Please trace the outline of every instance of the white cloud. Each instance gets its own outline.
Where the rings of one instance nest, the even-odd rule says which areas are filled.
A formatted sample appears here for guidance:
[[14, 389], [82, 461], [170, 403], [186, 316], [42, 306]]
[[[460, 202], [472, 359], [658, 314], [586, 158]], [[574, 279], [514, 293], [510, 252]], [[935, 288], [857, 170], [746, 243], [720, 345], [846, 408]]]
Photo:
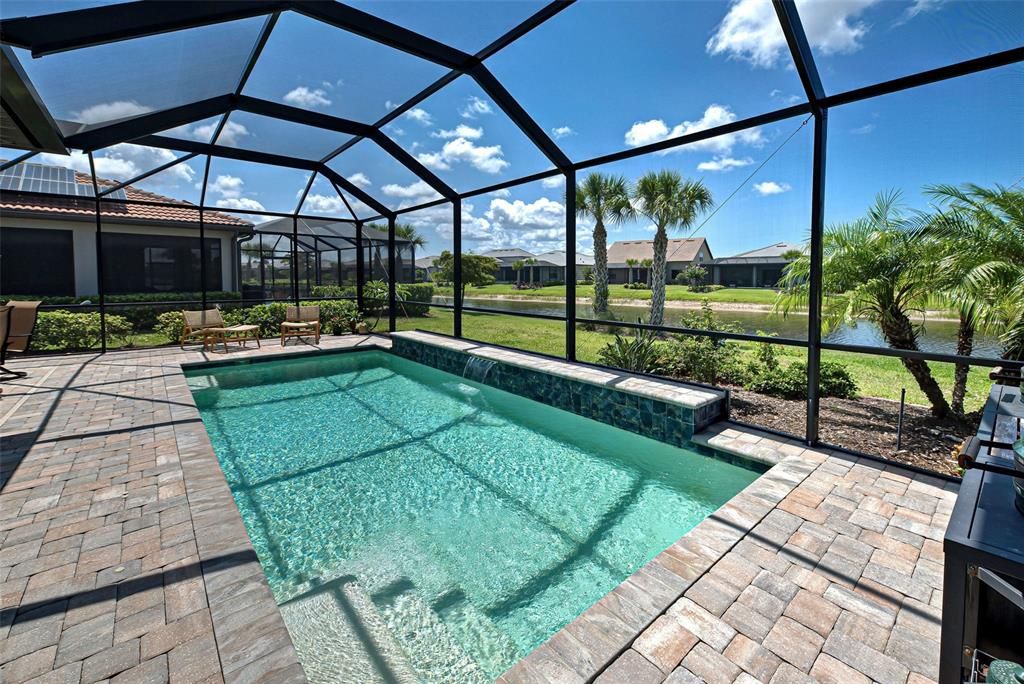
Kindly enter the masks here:
[[475, 128], [464, 124], [458, 124], [455, 129], [449, 130], [438, 130], [431, 133], [431, 137], [445, 139], [451, 139], [460, 137], [472, 140], [476, 140], [482, 137], [484, 132], [482, 127]]
[[405, 186], [397, 184], [387, 184], [382, 187], [382, 192], [387, 196], [405, 199], [411, 199], [426, 200], [439, 196], [437, 192], [428, 184], [421, 179], [409, 185]]
[[74, 120], [87, 124], [102, 123], [136, 116], [153, 111], [152, 108], [133, 101], [115, 101], [93, 105], [73, 114]]
[[544, 187], [549, 188], [563, 187], [565, 181], [564, 176], [560, 175], [556, 175], [542, 180], [541, 183]]
[[801, 102], [805, 99], [801, 96], [793, 94], [787, 94], [778, 89], [773, 89], [770, 93], [770, 97], [775, 100], [777, 100], [787, 105], [793, 105]]
[[493, 113], [493, 109], [488, 101], [475, 96], [468, 97], [467, 103], [459, 112], [461, 117], [471, 119], [475, 118], [479, 115], [488, 115]]
[[786, 183], [778, 183], [774, 181], [766, 181], [754, 184], [753, 189], [762, 196], [766, 196], [784, 193], [790, 190], [791, 186]]
[[561, 139], [576, 133], [571, 127], [567, 126], [559, 126], [551, 129], [551, 133], [556, 140]]
[[[206, 142], [210, 141], [219, 123], [219, 120], [192, 127], [182, 125], [167, 132], [174, 135]], [[234, 146], [244, 137], [249, 135], [248, 129], [243, 125], [229, 120], [222, 130], [218, 138], [218, 144]]]
[[492, 192], [487, 194], [494, 197], [506, 198], [511, 196], [511, 190], [503, 188]]
[[851, 129], [850, 133], [857, 135], [865, 135], [869, 134], [875, 130], [876, 126], [872, 122], [864, 125]]
[[241, 197], [244, 181], [239, 177], [228, 175], [218, 175], [213, 182], [208, 184], [208, 190], [213, 193], [218, 194], [222, 197], [233, 199]]
[[336, 195], [331, 196], [319, 194], [311, 194], [307, 196], [301, 211], [316, 214], [323, 214], [335, 216], [349, 216], [348, 212], [340, 196]]
[[[170, 150], [155, 148], [128, 143], [120, 143], [97, 152], [94, 157], [98, 177], [121, 181], [125, 181], [175, 160], [177, 156]], [[168, 190], [192, 183], [196, 174], [195, 169], [186, 162], [175, 165], [155, 175], [138, 182], [136, 186], [158, 190]], [[72, 151], [70, 155], [61, 155], [46, 153], [39, 155], [40, 163], [67, 167], [86, 174], [90, 173], [88, 157], [84, 152]]]
[[501, 145], [487, 146], [479, 146], [466, 138], [458, 137], [445, 143], [440, 152], [422, 153], [416, 156], [420, 162], [429, 167], [438, 170], [447, 170], [455, 163], [467, 163], [480, 171], [491, 174], [499, 173], [510, 165], [508, 161], [504, 159]]
[[264, 211], [267, 209], [258, 201], [252, 198], [244, 197], [240, 198], [222, 198], [215, 201], [215, 206], [226, 209]]
[[395, 103], [390, 100], [386, 100], [385, 104], [385, 108], [390, 111], [396, 109], [399, 105]]
[[901, 17], [894, 22], [893, 26], [899, 26], [909, 21], [922, 13], [938, 10], [945, 0], [914, 0], [913, 4], [905, 10]]
[[[789, 62], [788, 48], [774, 9], [770, 0], [735, 0], [706, 46], [707, 53], [714, 55], [726, 54], [730, 58], [742, 59], [759, 68], [775, 67], [780, 61]], [[795, 0], [809, 43], [826, 55], [850, 53], [860, 49], [862, 40], [870, 27], [859, 19], [860, 14], [879, 0]]]
[[[710, 104], [700, 119], [695, 121], [685, 121], [670, 128], [662, 119], [655, 119], [635, 123], [625, 134], [625, 143], [631, 147], [637, 147], [721, 126], [735, 121], [737, 117], [727, 105]], [[760, 129], [755, 127], [734, 133], [722, 135], [688, 144], [684, 146], [661, 151], [662, 154], [683, 149], [687, 151], [707, 151], [724, 155], [729, 154], [735, 145], [742, 144], [758, 146], [765, 142]]]
[[425, 110], [417, 107], [405, 112], [403, 116], [423, 126], [429, 126], [433, 124], [433, 118], [431, 114]]
[[737, 159], [726, 156], [716, 156], [711, 160], [699, 163], [697, 169], [701, 171], [720, 172], [726, 172], [736, 168], [747, 166], [754, 163], [752, 158], [748, 157], [741, 159]]
[[327, 93], [324, 89], [320, 88], [311, 89], [305, 86], [298, 86], [287, 93], [283, 98], [284, 102], [300, 107], [309, 108], [326, 107], [331, 105], [332, 101], [327, 97]]
[[348, 177], [348, 180], [354, 185], [361, 188], [369, 187], [372, 184], [369, 178], [362, 172], [358, 172]]
[[423, 164], [428, 167], [435, 170], [448, 170], [452, 167], [450, 165], [441, 152], [431, 152], [429, 153], [421, 153], [417, 155], [417, 159]]

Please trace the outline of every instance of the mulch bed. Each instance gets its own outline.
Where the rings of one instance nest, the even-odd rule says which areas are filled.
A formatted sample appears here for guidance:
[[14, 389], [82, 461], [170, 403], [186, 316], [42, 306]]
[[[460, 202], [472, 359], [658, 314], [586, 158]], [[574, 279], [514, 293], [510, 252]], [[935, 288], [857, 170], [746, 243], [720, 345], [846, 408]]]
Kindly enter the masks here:
[[[855, 400], [822, 398], [820, 404], [819, 433], [821, 441], [948, 475], [959, 476], [954, 454], [962, 442], [976, 431], [980, 414], [969, 415], [966, 420], [934, 418], [927, 407], [908, 404], [905, 408], [901, 450], [896, 449], [899, 403], [882, 399], [861, 397]], [[793, 435], [804, 435], [806, 427], [806, 408], [804, 400], [788, 400], [758, 394], [738, 388], [732, 388], [731, 415], [733, 419], [754, 425], [762, 426]]]

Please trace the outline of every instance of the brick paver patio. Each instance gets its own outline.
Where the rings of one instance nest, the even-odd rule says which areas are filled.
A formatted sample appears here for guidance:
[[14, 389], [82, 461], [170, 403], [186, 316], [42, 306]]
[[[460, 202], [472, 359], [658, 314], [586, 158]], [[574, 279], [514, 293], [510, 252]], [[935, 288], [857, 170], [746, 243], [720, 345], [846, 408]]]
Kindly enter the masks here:
[[[28, 378], [4, 384], [0, 412], [3, 457], [0, 502], [0, 681], [96, 682], [304, 681], [302, 671], [182, 375], [180, 363], [224, 359], [226, 355], [162, 350], [27, 359], [12, 365], [31, 372]], [[867, 460], [803, 449], [800, 445], [725, 426], [701, 438], [709, 444], [779, 464], [502, 677], [508, 682], [804, 682], [925, 682], [936, 677], [942, 564], [941, 540], [957, 485]], [[384, 337], [324, 337], [321, 348], [388, 343]], [[276, 343], [261, 350], [232, 351], [228, 358], [282, 353]]]

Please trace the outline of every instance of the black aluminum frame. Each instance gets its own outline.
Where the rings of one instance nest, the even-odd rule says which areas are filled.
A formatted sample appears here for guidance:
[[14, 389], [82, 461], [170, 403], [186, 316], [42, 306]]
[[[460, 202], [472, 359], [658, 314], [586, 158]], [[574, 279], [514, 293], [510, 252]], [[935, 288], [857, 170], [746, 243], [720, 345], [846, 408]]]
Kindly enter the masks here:
[[[103, 191], [103, 202], [113, 202], [110, 192], [201, 155], [214, 156], [307, 170], [312, 173], [294, 213], [243, 211], [237, 213], [284, 217], [322, 219], [326, 216], [302, 216], [301, 208], [318, 172], [334, 186], [352, 217], [331, 219], [351, 222], [356, 226], [357, 299], [362, 307], [364, 274], [363, 225], [376, 220], [388, 221], [389, 330], [395, 330], [395, 221], [403, 214], [450, 203], [453, 211], [454, 303], [434, 305], [454, 311], [454, 336], [462, 337], [462, 311], [565, 320], [566, 358], [574, 360], [576, 325], [608, 323], [575, 316], [576, 219], [575, 204], [576, 173], [590, 168], [808, 114], [814, 118], [810, 236], [811, 266], [807, 340], [787, 339], [620, 322], [616, 326], [754, 342], [769, 342], [807, 349], [808, 385], [806, 443], [818, 446], [818, 386], [821, 352], [827, 350], [983, 366], [1006, 365], [1004, 360], [827, 343], [820, 339], [822, 249], [828, 113], [832, 108], [1024, 61], [1024, 46], [831, 95], [825, 93], [794, 0], [772, 0], [807, 101], [706, 130], [581, 161], [572, 161], [530, 116], [485, 65], [487, 59], [572, 5], [575, 0], [555, 0], [473, 55], [338, 2], [328, 3], [311, 0], [164, 0], [158, 3], [140, 1], [0, 22], [0, 42], [28, 49], [36, 56], [256, 16], [267, 17], [234, 92], [108, 124], [88, 126], [64, 137], [65, 144], [90, 153], [105, 146], [128, 141], [187, 153], [182, 158]], [[293, 11], [446, 67], [449, 72], [371, 125], [245, 96], [241, 93], [282, 11]], [[462, 253], [461, 207], [464, 199], [558, 175], [566, 177], [566, 315], [554, 316], [466, 307], [461, 299]], [[443, 182], [383, 132], [385, 126], [461, 76], [470, 76], [547, 158], [553, 168], [493, 185], [459, 192]], [[218, 145], [218, 139], [230, 113], [236, 109], [353, 136], [318, 161]], [[393, 211], [329, 167], [327, 163], [361, 140], [369, 139], [439, 193], [440, 199]], [[180, 140], [157, 135], [161, 131], [216, 115], [222, 117], [209, 143]], [[356, 216], [346, 198], [346, 192], [378, 212], [375, 216]], [[96, 197], [97, 261], [101, 261], [101, 201]], [[225, 210], [205, 205], [205, 194], [198, 208], [202, 233], [204, 210]], [[101, 322], [106, 308], [101, 284], [99, 294]], [[293, 232], [293, 249], [297, 248], [297, 227]], [[25, 154], [5, 167], [29, 158]], [[206, 300], [206, 281], [203, 277], [203, 296]]]

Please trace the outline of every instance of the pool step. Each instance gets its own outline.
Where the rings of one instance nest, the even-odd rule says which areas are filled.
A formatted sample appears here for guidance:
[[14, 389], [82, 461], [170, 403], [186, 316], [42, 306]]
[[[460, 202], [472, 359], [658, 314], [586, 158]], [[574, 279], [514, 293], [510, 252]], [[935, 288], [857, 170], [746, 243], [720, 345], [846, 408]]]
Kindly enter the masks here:
[[444, 596], [434, 603], [434, 610], [460, 644], [491, 677], [498, 677], [522, 657], [511, 637], [501, 629], [485, 614], [470, 603], [461, 591], [455, 591]]
[[281, 605], [280, 609], [310, 684], [342, 682], [415, 684], [421, 680], [409, 662], [404, 651], [367, 592], [361, 587], [354, 577], [346, 576], [325, 584]]
[[372, 596], [373, 602], [397, 641], [401, 644], [410, 663], [422, 682], [450, 682], [454, 684], [483, 684], [492, 680], [477, 664], [464, 648], [452, 630], [433, 609], [428, 601], [418, 594], [410, 581], [405, 580], [389, 586], [383, 591]]

